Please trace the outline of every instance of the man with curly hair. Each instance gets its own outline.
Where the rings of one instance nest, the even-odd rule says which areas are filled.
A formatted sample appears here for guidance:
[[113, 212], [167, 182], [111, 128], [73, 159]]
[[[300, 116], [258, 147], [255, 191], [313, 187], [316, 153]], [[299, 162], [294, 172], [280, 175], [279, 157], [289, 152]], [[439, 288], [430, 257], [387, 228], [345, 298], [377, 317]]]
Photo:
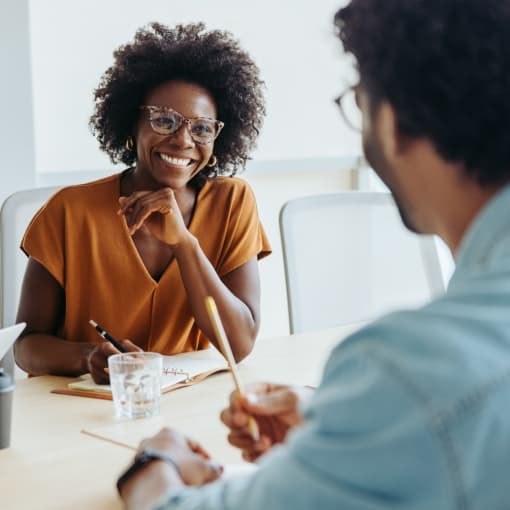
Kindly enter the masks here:
[[[510, 247], [510, 7], [510, 0], [353, 0], [336, 14], [336, 27], [345, 49], [355, 57], [360, 80], [354, 87], [362, 116], [364, 151], [370, 163], [392, 191], [406, 225], [417, 232], [440, 235], [456, 257], [457, 266], [446, 294], [420, 309], [396, 312], [365, 327], [336, 347], [326, 365], [321, 385], [305, 405], [294, 388], [263, 383], [253, 388], [250, 400], [235, 394], [221, 418], [230, 429], [229, 440], [243, 451], [244, 458], [254, 460], [277, 443], [284, 443], [262, 456], [256, 474], [192, 489], [185, 485], [201, 485], [219, 475], [215, 466], [177, 432], [166, 429], [144, 443], [132, 469], [120, 479], [120, 492], [129, 509], [326, 510], [378, 510], [400, 508], [410, 510], [496, 510], [508, 508], [508, 477], [510, 433]], [[261, 432], [258, 441], [249, 436], [248, 416], [256, 418]]]
[[205, 296], [214, 296], [237, 359], [243, 359], [252, 349], [260, 323], [260, 287], [257, 261], [271, 250], [258, 216], [254, 195], [245, 181], [231, 177], [244, 166], [261, 128], [265, 109], [258, 67], [227, 31], [206, 31], [203, 24], [180, 25], [172, 29], [155, 23], [136, 32], [134, 41], [117, 49], [114, 64], [106, 71], [95, 93], [95, 111], [89, 124], [111, 161], [129, 166], [123, 172], [91, 183], [65, 188], [52, 197], [35, 216], [23, 237], [22, 248], [29, 257], [17, 319], [28, 325], [15, 347], [16, 362], [30, 374], [76, 375], [90, 372], [97, 383], [108, 383], [107, 358], [118, 351], [110, 342], [102, 342], [88, 322], [92, 318], [121, 339], [125, 351], [147, 350], [168, 354], [203, 349], [216, 340], [204, 306]]

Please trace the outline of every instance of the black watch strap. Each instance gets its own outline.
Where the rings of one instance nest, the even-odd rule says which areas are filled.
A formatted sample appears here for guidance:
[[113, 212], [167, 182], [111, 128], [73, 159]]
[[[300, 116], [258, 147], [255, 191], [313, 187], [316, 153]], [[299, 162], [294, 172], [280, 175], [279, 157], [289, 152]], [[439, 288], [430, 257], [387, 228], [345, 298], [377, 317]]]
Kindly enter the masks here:
[[135, 473], [154, 460], [162, 460], [174, 467], [180, 477], [181, 475], [179, 467], [175, 459], [170, 455], [164, 452], [150, 448], [146, 448], [137, 455], [133, 463], [119, 478], [116, 485], [119, 495], [123, 486]]

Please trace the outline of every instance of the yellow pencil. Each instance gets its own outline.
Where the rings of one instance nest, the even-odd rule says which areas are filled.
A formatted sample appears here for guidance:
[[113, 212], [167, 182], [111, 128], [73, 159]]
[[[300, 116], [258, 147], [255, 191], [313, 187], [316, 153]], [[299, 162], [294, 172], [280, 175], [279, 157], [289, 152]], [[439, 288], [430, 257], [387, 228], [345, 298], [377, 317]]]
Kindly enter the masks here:
[[[220, 318], [214, 299], [210, 296], [205, 298], [205, 305], [211, 321], [217, 340], [218, 341], [222, 352], [228, 363], [237, 390], [240, 394], [244, 394], [242, 384], [234, 357]], [[256, 422], [254, 418], [250, 415], [248, 424], [251, 435], [255, 441], [259, 441], [259, 430]]]

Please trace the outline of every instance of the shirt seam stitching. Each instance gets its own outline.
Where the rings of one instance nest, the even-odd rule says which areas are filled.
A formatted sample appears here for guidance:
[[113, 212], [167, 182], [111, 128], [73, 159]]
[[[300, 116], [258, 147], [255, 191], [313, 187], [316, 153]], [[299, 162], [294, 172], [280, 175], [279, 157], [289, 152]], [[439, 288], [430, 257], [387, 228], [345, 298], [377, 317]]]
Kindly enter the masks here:
[[[447, 424], [440, 421], [434, 421], [432, 413], [427, 412], [426, 417], [429, 429], [443, 447], [441, 451], [445, 453], [446, 463], [449, 468], [456, 506], [460, 510], [468, 510], [467, 501], [465, 491], [460, 474], [460, 464], [447, 429]], [[403, 372], [399, 366], [378, 353], [372, 352], [367, 352], [367, 355], [380, 363], [387, 373], [399, 382], [414, 398], [423, 408], [428, 409], [430, 400], [412, 380]]]

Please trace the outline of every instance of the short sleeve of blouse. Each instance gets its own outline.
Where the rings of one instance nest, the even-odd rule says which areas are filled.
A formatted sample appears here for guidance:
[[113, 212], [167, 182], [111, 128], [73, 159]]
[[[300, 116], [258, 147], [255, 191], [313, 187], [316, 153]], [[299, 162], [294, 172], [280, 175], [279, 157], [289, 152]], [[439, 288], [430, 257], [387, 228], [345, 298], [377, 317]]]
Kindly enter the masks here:
[[27, 256], [31, 257], [44, 266], [60, 285], [64, 287], [64, 268], [65, 260], [64, 256], [65, 240], [65, 210], [61, 192], [58, 192], [38, 211], [32, 219], [25, 233], [21, 243], [21, 248]]
[[239, 188], [233, 196], [232, 211], [225, 240], [224, 248], [218, 269], [218, 274], [222, 276], [243, 265], [255, 256], [260, 259], [270, 254], [272, 250], [269, 241], [259, 218], [257, 207], [254, 195], [248, 184], [241, 180]]

